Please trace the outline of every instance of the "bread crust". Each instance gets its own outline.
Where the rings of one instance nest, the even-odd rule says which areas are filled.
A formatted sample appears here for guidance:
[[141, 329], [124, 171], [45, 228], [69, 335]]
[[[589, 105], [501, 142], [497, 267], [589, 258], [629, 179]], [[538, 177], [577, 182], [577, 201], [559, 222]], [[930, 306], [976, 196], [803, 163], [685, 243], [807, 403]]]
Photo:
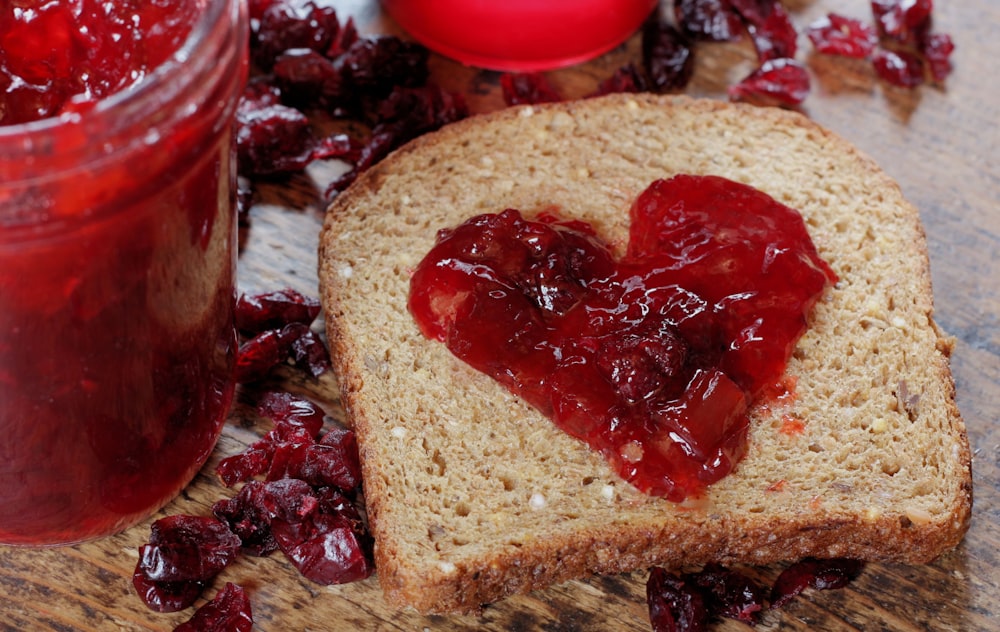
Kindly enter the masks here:
[[[388, 603], [428, 613], [468, 613], [505, 596], [597, 573], [621, 573], [656, 565], [678, 568], [708, 563], [763, 564], [815, 556], [924, 564], [959, 543], [969, 525], [972, 501], [971, 457], [948, 362], [951, 344], [934, 323], [927, 245], [918, 212], [877, 164], [848, 143], [798, 113], [677, 96], [615, 95], [582, 101], [513, 108], [468, 119], [417, 139], [370, 169], [332, 203], [320, 239], [319, 272], [328, 336], [345, 408], [359, 438], [368, 516], [376, 543], [376, 569]], [[640, 494], [616, 477], [602, 460], [489, 379], [454, 359], [442, 344], [423, 339], [406, 310], [409, 271], [432, 246], [435, 232], [477, 214], [513, 207], [529, 213], [555, 203], [567, 215], [589, 221], [620, 252], [625, 247], [629, 203], [652, 180], [683, 172], [721, 175], [753, 185], [802, 212], [819, 251], [842, 279], [820, 302], [788, 368], [799, 384], [789, 408], [760, 407], [753, 412], [748, 455], [733, 474], [711, 487], [704, 498], [678, 505]], [[785, 414], [806, 422], [801, 436], [781, 431]]]

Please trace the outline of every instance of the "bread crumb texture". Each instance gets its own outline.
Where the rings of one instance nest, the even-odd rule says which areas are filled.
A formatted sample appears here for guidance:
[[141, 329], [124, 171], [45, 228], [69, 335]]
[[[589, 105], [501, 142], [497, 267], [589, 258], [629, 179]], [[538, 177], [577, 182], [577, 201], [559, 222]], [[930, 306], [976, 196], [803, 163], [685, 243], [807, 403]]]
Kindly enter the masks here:
[[[923, 563], [958, 543], [967, 528], [971, 503], [970, 454], [964, 426], [955, 405], [947, 342], [935, 326], [925, 239], [917, 211], [875, 164], [844, 141], [796, 113], [681, 97], [616, 95], [584, 101], [510, 109], [469, 119], [414, 141], [369, 171], [331, 205], [321, 239], [320, 276], [329, 336], [345, 405], [358, 433], [379, 577], [389, 602], [427, 612], [469, 612], [507, 595], [590, 574], [623, 572], [655, 564], [678, 568], [710, 562], [760, 564], [812, 555]], [[455, 359], [443, 344], [423, 338], [406, 308], [410, 273], [432, 246], [437, 232], [477, 214], [516, 208], [528, 214], [554, 206], [567, 216], [588, 221], [620, 254], [626, 247], [630, 204], [654, 180], [680, 173], [715, 174], [752, 185], [802, 213], [817, 248], [841, 278], [816, 307], [810, 329], [798, 344], [787, 371], [797, 382], [792, 401], [754, 410], [747, 458], [703, 497], [676, 504], [645, 496], [618, 478], [601, 458], [488, 378]], [[787, 432], [789, 418], [797, 421], [796, 432]]]

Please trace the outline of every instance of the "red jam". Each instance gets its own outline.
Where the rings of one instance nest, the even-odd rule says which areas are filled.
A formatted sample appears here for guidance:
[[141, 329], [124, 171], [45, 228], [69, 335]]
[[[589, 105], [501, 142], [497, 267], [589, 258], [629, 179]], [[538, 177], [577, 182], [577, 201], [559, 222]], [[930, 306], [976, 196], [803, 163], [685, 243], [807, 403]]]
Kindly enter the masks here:
[[215, 445], [233, 395], [235, 273], [234, 164], [230, 121], [246, 75], [246, 10], [237, 0], [191, 0], [176, 2], [70, 0], [28, 1], [0, 7], [0, 543], [28, 545], [62, 544], [113, 533], [145, 517], [174, 497], [192, 478]]
[[628, 251], [619, 261], [588, 224], [544, 214], [531, 222], [514, 210], [474, 217], [458, 227], [440, 231], [437, 242], [412, 275], [409, 308], [424, 335], [445, 343], [456, 356], [503, 384], [553, 420], [562, 429], [598, 450], [624, 479], [646, 493], [681, 502], [729, 473], [746, 452], [749, 407], [782, 376], [794, 345], [806, 328], [808, 312], [836, 276], [816, 251], [799, 213], [750, 187], [720, 177], [683, 175], [655, 182], [633, 203]]
[[26, 2], [6, 3], [0, 10], [0, 125], [11, 125], [83, 110], [100, 100], [134, 84], [160, 65], [180, 47], [191, 30], [192, 20], [206, 0], [184, 0], [176, 2], [150, 2], [143, 0], [108, 2], [100, 0], [30, 0]]

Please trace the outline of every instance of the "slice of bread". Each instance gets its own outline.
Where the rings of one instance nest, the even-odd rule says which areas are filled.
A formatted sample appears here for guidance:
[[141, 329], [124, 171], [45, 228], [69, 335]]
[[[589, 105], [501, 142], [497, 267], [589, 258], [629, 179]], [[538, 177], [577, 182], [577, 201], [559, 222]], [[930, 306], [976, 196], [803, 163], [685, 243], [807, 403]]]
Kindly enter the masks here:
[[[653, 565], [762, 564], [811, 556], [924, 563], [959, 543], [968, 526], [972, 499], [970, 453], [948, 362], [951, 344], [934, 322], [926, 240], [917, 210], [903, 199], [898, 185], [851, 145], [797, 113], [671, 96], [615, 95], [583, 101], [515, 108], [467, 119], [410, 143], [369, 171], [331, 204], [321, 238], [319, 270], [329, 338], [344, 402], [360, 443], [367, 508], [376, 545], [377, 572], [388, 602], [427, 613], [471, 612], [504, 596], [595, 573], [619, 573]], [[626, 243], [630, 204], [654, 180], [680, 173], [714, 174], [750, 184], [802, 213], [818, 250], [841, 279], [820, 301], [786, 371], [797, 381], [794, 402], [754, 410], [747, 455], [732, 474], [710, 487], [704, 498], [679, 504], [643, 495], [615, 475], [603, 459], [493, 381], [457, 360], [443, 344], [423, 338], [406, 308], [410, 273], [434, 243], [436, 232], [481, 213], [517, 208], [527, 215], [556, 204], [564, 216], [586, 220], [621, 253]]]

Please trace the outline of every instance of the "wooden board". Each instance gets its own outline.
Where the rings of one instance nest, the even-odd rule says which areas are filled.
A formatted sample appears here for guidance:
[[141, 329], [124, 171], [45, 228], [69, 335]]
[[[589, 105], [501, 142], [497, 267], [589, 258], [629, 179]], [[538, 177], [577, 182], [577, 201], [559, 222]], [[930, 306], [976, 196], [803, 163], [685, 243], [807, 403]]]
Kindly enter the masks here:
[[[959, 548], [926, 567], [872, 565], [846, 590], [808, 593], [781, 611], [766, 614], [760, 630], [994, 630], [1000, 610], [1000, 428], [996, 424], [1000, 394], [1000, 255], [1000, 87], [995, 70], [1000, 48], [994, 25], [1000, 24], [1000, 5], [992, 0], [970, 0], [960, 3], [937, 2], [934, 25], [956, 40], [955, 69], [945, 88], [895, 89], [876, 81], [867, 64], [813, 56], [803, 35], [800, 56], [810, 67], [814, 89], [802, 109], [810, 117], [847, 138], [876, 159], [920, 209], [928, 235], [939, 325], [958, 339], [953, 361], [960, 405], [974, 451], [975, 507], [971, 530]], [[263, 559], [244, 557], [217, 580], [241, 583], [250, 593], [258, 630], [545, 630], [549, 631], [650, 630], [644, 596], [645, 573], [576, 581], [493, 605], [477, 617], [424, 617], [386, 607], [375, 578], [347, 586], [321, 587], [304, 580], [278, 555]], [[168, 615], [151, 612], [136, 597], [129, 581], [152, 519], [116, 536], [72, 547], [41, 550], [0, 548], [0, 630], [169, 630], [190, 616], [191, 611]], [[290, 287], [317, 296], [316, 243], [325, 205], [321, 194], [338, 167], [317, 164], [307, 174], [262, 187], [240, 258], [240, 291], [255, 292]], [[243, 448], [267, 428], [256, 426], [242, 393], [212, 459], [188, 489], [161, 513], [206, 513], [213, 501], [233, 493], [220, 486], [212, 473], [218, 460]], [[725, 99], [725, 88], [753, 68], [753, 52], [748, 42], [699, 46], [697, 67], [688, 94]], [[468, 68], [435, 56], [432, 60], [433, 79], [450, 90], [464, 92], [474, 112], [502, 107], [497, 74]], [[590, 63], [548, 74], [566, 97], [585, 95], [624, 62], [638, 59], [638, 39]], [[311, 380], [288, 370], [269, 384], [314, 398], [335, 417], [343, 418], [333, 377]], [[867, 19], [870, 9], [867, 1], [796, 0], [786, 3], [800, 27], [831, 11]], [[363, 32], [401, 33], [373, 0], [334, 1], [341, 16], [353, 15]], [[759, 577], [773, 580], [779, 567], [759, 568]], [[715, 630], [748, 629], [737, 622], [720, 622]]]

